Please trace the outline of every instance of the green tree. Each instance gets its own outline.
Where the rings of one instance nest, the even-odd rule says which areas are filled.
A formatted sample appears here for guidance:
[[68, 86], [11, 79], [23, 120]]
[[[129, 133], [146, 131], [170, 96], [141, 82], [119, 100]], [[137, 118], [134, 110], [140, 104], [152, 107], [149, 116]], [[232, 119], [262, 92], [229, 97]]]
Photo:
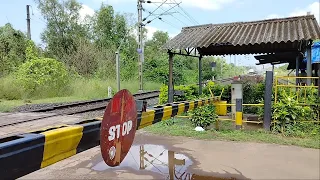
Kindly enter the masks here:
[[107, 48], [111, 48], [115, 49], [119, 47], [121, 41], [125, 36], [127, 32], [127, 24], [125, 16], [120, 14], [115, 14], [113, 7], [109, 5], [106, 5], [102, 4], [100, 8], [96, 13], [93, 19], [93, 25], [94, 39], [96, 43], [99, 47]]
[[98, 46], [103, 47], [109, 47], [113, 45], [113, 37], [112, 33], [113, 31], [114, 11], [112, 6], [102, 4], [100, 8], [96, 13], [93, 19], [93, 29], [95, 42], [96, 42]]
[[[156, 31], [153, 35], [152, 39], [147, 41], [145, 44], [145, 53], [144, 74], [145, 78], [150, 81], [153, 81], [161, 83], [167, 83], [168, 81], [169, 65], [168, 60], [168, 56], [165, 50], [160, 48], [162, 45], [168, 41], [169, 37], [167, 32], [160, 31]], [[174, 59], [174, 68], [173, 72], [174, 78], [174, 82], [176, 85], [181, 84], [185, 82], [185, 80], [183, 76], [184, 64], [183, 59], [182, 59], [178, 57]]]
[[[48, 22], [44, 31], [41, 35], [42, 40], [47, 46], [47, 50], [51, 57], [56, 57], [60, 60], [64, 60], [62, 58], [66, 54], [70, 54], [76, 50], [77, 46], [75, 42], [79, 39], [87, 37], [89, 33], [85, 25], [81, 24], [80, 19], [79, 11], [81, 8], [81, 4], [74, 0], [36, 0], [39, 9], [41, 13], [43, 18]], [[65, 62], [69, 65], [71, 63]]]
[[8, 74], [12, 72], [27, 59], [25, 57], [25, 52], [27, 39], [25, 35], [20, 31], [14, 29], [11, 24], [8, 23], [0, 28], [0, 77]]
[[160, 48], [169, 40], [169, 36], [167, 32], [159, 31], [160, 30], [156, 31], [153, 35], [152, 39], [146, 42], [146, 44], [147, 48], [151, 48], [152, 51], [157, 52], [162, 49]]
[[39, 51], [36, 46], [34, 42], [32, 40], [28, 40], [27, 42], [27, 46], [25, 51], [27, 52], [25, 52], [26, 56], [26, 60], [28, 61], [39, 58]]

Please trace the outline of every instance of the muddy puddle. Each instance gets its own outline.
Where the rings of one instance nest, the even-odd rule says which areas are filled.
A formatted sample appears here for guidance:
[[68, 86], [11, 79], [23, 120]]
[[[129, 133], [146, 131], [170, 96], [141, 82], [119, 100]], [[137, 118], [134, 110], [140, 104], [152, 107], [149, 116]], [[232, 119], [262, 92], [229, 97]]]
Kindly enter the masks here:
[[145, 174], [146, 173], [156, 174], [158, 176], [162, 177], [167, 180], [179, 179], [188, 180], [203, 180], [207, 179], [209, 180], [213, 179], [217, 180], [221, 179], [248, 179], [242, 176], [230, 174], [221, 174], [217, 173], [217, 176], [205, 176], [200, 173], [192, 173], [191, 167], [194, 163], [191, 157], [181, 153], [169, 150], [165, 147], [160, 145], [147, 144], [143, 145], [133, 145], [127, 155], [123, 161], [120, 166], [114, 167], [109, 167], [103, 160], [101, 156], [92, 160], [93, 164], [90, 169], [97, 172], [102, 172], [124, 170], [132, 170], [136, 172]]

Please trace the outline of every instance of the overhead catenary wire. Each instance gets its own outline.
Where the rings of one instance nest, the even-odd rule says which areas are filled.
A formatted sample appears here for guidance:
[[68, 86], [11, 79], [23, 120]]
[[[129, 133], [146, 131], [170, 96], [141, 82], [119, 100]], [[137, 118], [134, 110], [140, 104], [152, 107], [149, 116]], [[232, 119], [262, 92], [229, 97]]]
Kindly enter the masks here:
[[[190, 15], [182, 9], [183, 8], [179, 5], [178, 6], [185, 14], [182, 13], [178, 10], [175, 11], [178, 13], [186, 19], [191, 22], [192, 25], [196, 25], [199, 24], [195, 19], [190, 16], [192, 15]], [[170, 15], [177, 20], [183, 24], [185, 25], [183, 26], [188, 26], [187, 24], [175, 16], [171, 14], [167, 14]], [[162, 7], [159, 8], [162, 9], [164, 11], [166, 10]], [[174, 4], [178, 4], [175, 0], [175, 3], [171, 3]], [[156, 4], [152, 4], [154, 5], [158, 7]], [[169, 7], [172, 7], [170, 4]]]
[[175, 5], [169, 9], [165, 11], [151, 20], [147, 21], [144, 25], [151, 23], [152, 21], [159, 18], [160, 16], [165, 15], [165, 13], [169, 12], [171, 10], [175, 7], [179, 5], [181, 3], [179, 3]]
[[[200, 24], [187, 12], [178, 4], [178, 6], [190, 19], [191, 20], [198, 25]], [[176, 4], [177, 3], [176, 0], [173, 0]], [[170, 0], [170, 1], [171, 1], [171, 0]]]
[[37, 18], [40, 20], [38, 20], [34, 18], [29, 18], [34, 21], [35, 21], [44, 25], [47, 25], [47, 23], [42, 20], [43, 19]]
[[[186, 26], [189, 26], [187, 24], [178, 18], [171, 14], [168, 15], [170, 15], [177, 20]], [[181, 14], [181, 12], [177, 11], [177, 13]], [[162, 7], [160, 8], [164, 11], [165, 11]], [[170, 4], [169, 6], [171, 7]]]
[[164, 4], [165, 4], [167, 0], [164, 0], [157, 8], [146, 17], [142, 20], [144, 21], [151, 15], [156, 11]]
[[[174, 28], [178, 29], [179, 31], [180, 29], [180, 28], [168, 22], [164, 21], [162, 17], [158, 17], [159, 20], [173, 27]], [[149, 13], [151, 13], [151, 12], [144, 9], [142, 10]], [[158, 13], [158, 15], [159, 15], [159, 14]], [[169, 14], [168, 13], [168, 15], [169, 15]], [[155, 14], [155, 16], [156, 16], [156, 15]]]
[[166, 21], [165, 22], [162, 18], [160, 19], [159, 20], [169, 25], [178, 30], [180, 30], [182, 29], [178, 27]]

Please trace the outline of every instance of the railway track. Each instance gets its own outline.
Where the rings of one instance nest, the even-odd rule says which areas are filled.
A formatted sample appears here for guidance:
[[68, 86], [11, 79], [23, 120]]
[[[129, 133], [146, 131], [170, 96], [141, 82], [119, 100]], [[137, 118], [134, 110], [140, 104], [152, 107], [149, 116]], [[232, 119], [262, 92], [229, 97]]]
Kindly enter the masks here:
[[[35, 109], [36, 110], [25, 111], [25, 113], [50, 113], [37, 118], [25, 119], [13, 122], [0, 122], [0, 127], [4, 127], [34, 121], [52, 117], [64, 115], [72, 115], [84, 113], [94, 111], [104, 110], [106, 108], [107, 104], [111, 99], [112, 98], [107, 98], [103, 99], [93, 100], [66, 104], [43, 108]], [[134, 94], [132, 95], [138, 100], [147, 100], [151, 99], [158, 98], [159, 94], [159, 91], [149, 91], [151, 92], [146, 92]]]

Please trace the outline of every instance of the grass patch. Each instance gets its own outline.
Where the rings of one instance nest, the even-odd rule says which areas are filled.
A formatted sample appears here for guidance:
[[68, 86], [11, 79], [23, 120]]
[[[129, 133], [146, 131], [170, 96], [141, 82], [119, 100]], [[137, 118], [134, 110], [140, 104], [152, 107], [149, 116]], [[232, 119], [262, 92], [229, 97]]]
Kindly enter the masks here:
[[[305, 138], [288, 137], [278, 134], [274, 134], [269, 132], [265, 132], [263, 129], [255, 130], [234, 130], [232, 122], [221, 122], [221, 130], [217, 131], [215, 130], [211, 130], [200, 132], [195, 131], [190, 121], [186, 119], [177, 119], [169, 120], [169, 123], [165, 122], [161, 122], [145, 128], [148, 131], [152, 133], [157, 134], [172, 136], [181, 136], [190, 137], [198, 139], [217, 140], [237, 141], [254, 142], [271, 143], [285, 145], [292, 145], [310, 148], [320, 149], [320, 141], [318, 136], [305, 137]], [[171, 122], [174, 121], [174, 123]]]
[[[68, 102], [94, 99], [107, 98], [108, 94], [108, 86], [112, 87], [113, 94], [117, 92], [116, 87], [116, 81], [114, 80], [88, 79], [83, 78], [79, 78], [72, 80], [68, 86], [62, 91], [57, 92], [54, 88], [44, 89], [39, 88], [38, 92], [34, 93], [33, 95], [27, 94], [23, 91], [19, 85], [14, 81], [14, 77], [8, 76], [0, 79], [0, 112], [7, 112], [11, 111], [15, 107], [27, 104], [52, 103], [63, 102]], [[135, 80], [127, 81], [121, 82], [121, 89], [128, 89], [132, 94], [136, 93], [139, 89], [139, 82]], [[149, 82], [145, 82], [144, 87], [144, 91], [156, 90], [160, 89], [161, 84], [157, 83]]]

